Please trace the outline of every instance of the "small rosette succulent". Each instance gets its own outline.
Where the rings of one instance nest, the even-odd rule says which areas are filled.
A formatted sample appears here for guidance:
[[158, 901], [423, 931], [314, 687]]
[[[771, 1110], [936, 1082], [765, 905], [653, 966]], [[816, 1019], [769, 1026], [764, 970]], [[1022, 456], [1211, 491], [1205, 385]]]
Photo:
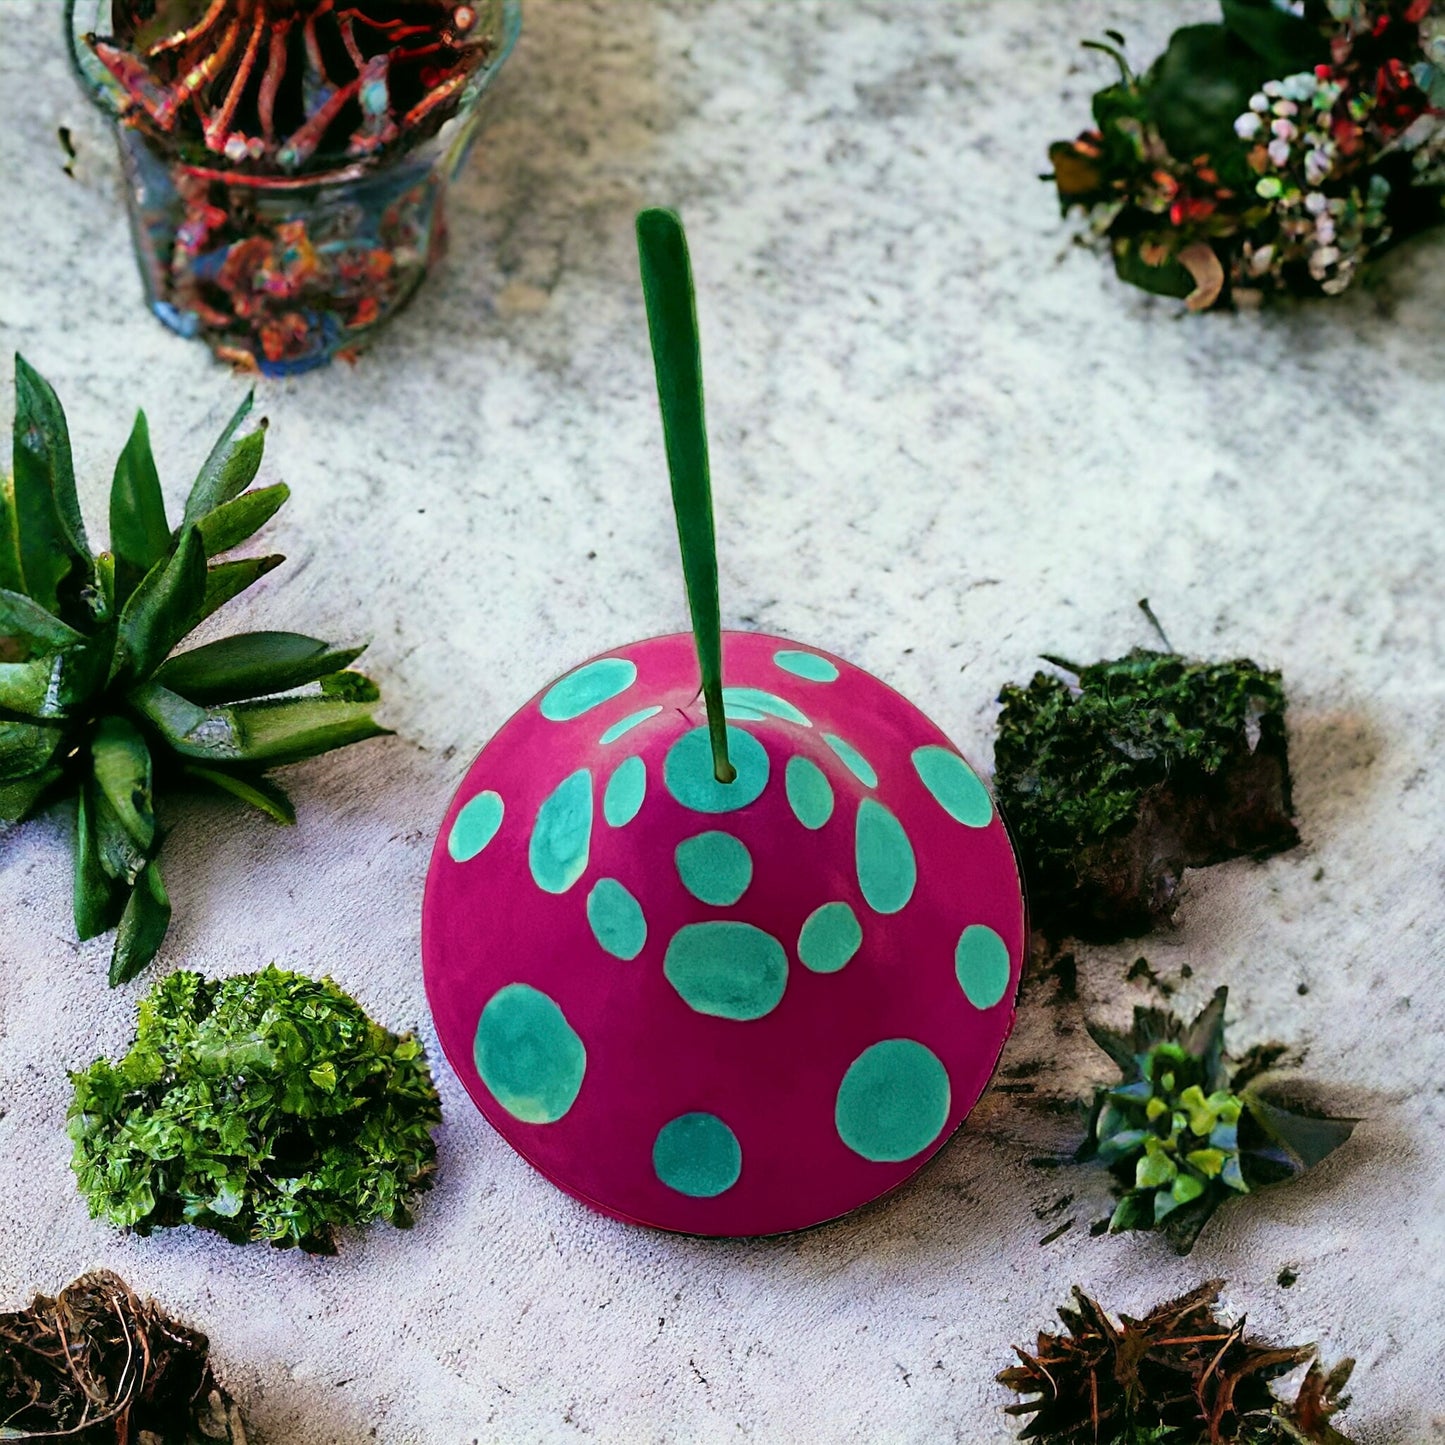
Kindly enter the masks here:
[[153, 958], [169, 925], [170, 905], [157, 860], [163, 836], [154, 808], [157, 793], [190, 785], [237, 798], [282, 823], [294, 823], [294, 809], [268, 770], [387, 732], [371, 717], [378, 690], [363, 674], [347, 670], [362, 648], [337, 649], [318, 639], [285, 632], [246, 632], [171, 655], [196, 626], [283, 561], [281, 555], [218, 560], [256, 532], [288, 498], [284, 484], [248, 490], [260, 467], [266, 427], [240, 434], [252, 400], [243, 401], [200, 469], [177, 527], [167, 517], [142, 412], [117, 463], [110, 498], [111, 550], [92, 555], [79, 508], [66, 418], [50, 385], [17, 355], [13, 477], [0, 479], [0, 828], [18, 823], [61, 795], [75, 798], [74, 925], [83, 940], [117, 927], [110, 983], [126, 982]]
[[1317, 1117], [1268, 1100], [1251, 1084], [1248, 1067], [1229, 1077], [1224, 1053], [1224, 1014], [1228, 990], [1222, 988], [1189, 1026], [1160, 1009], [1139, 1008], [1128, 1036], [1089, 1024], [1090, 1035], [1123, 1071], [1122, 1083], [1097, 1089], [1079, 1159], [1097, 1161], [1109, 1169], [1118, 1183], [1120, 1198], [1109, 1231], [1161, 1229], [1180, 1253], [1187, 1253], [1216, 1208], [1230, 1198], [1295, 1176], [1318, 1162], [1349, 1138], [1356, 1120]]

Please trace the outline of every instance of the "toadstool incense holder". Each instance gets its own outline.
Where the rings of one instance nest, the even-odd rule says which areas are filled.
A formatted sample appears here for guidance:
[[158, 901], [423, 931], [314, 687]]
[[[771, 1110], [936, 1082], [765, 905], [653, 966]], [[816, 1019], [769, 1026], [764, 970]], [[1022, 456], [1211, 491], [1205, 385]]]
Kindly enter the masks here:
[[720, 631], [692, 284], [681, 227], [670, 212], [640, 215], [638, 237], [694, 631], [637, 642], [592, 660], [552, 684], [506, 723], [469, 770], [440, 829], [428, 877], [422, 930], [426, 987], [443, 1049], [480, 1108], [507, 1141], [553, 1183], [599, 1211], [626, 1221], [703, 1235], [756, 1235], [798, 1230], [842, 1215], [901, 1184], [939, 1149], [984, 1091], [1011, 1026], [1027, 927], [1018, 865], [990, 793], [942, 732], [908, 701], [871, 675], [821, 650], [763, 634]]

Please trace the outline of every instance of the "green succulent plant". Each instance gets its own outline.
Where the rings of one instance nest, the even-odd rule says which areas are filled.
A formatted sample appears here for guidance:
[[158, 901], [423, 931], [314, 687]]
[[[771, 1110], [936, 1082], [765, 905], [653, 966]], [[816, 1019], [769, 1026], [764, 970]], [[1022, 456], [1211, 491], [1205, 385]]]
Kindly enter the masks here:
[[1357, 1120], [1319, 1117], [1266, 1098], [1246, 1067], [1231, 1077], [1226, 1065], [1223, 1024], [1228, 991], [1221, 987], [1198, 1017], [1187, 1026], [1170, 1013], [1154, 1008], [1136, 1008], [1133, 1029], [1127, 1036], [1090, 1023], [1089, 1034], [1122, 1070], [1122, 1082], [1097, 1089], [1078, 1159], [1102, 1163], [1116, 1177], [1120, 1198], [1109, 1225], [1110, 1232], [1161, 1229], [1181, 1254], [1188, 1253], [1212, 1213], [1229, 1198], [1295, 1177], [1347, 1141]]
[[157, 860], [163, 836], [154, 808], [158, 792], [196, 786], [239, 799], [281, 823], [294, 823], [294, 808], [269, 770], [387, 732], [371, 716], [379, 692], [366, 676], [347, 669], [362, 651], [287, 632], [246, 632], [171, 655], [195, 627], [285, 559], [277, 555], [217, 560], [253, 535], [288, 498], [284, 483], [248, 490], [262, 461], [266, 423], [242, 433], [253, 399], [243, 400], [200, 469], [175, 528], [167, 518], [143, 411], [116, 465], [110, 497], [110, 550], [92, 555], [79, 509], [66, 416], [51, 386], [17, 354], [12, 477], [0, 481], [0, 828], [18, 823], [61, 796], [73, 797], [75, 817], [74, 919], [82, 940], [117, 928], [110, 972], [111, 985], [129, 980], [155, 956], [172, 912]]
[[334, 1254], [336, 1228], [385, 1220], [405, 1229], [411, 1225], [410, 1198], [431, 1186], [436, 1150], [430, 1131], [441, 1120], [440, 1103], [419, 1041], [412, 1035], [397, 1036], [370, 1019], [357, 1002], [331, 981], [274, 968], [214, 981], [184, 970], [162, 979], [140, 1003], [137, 1035], [125, 1056], [114, 1062], [102, 1057], [71, 1077], [75, 1089], [66, 1124], [74, 1145], [73, 1167], [93, 1216], [147, 1235], [154, 1228], [189, 1224], [216, 1231], [235, 1243], [258, 1242]]

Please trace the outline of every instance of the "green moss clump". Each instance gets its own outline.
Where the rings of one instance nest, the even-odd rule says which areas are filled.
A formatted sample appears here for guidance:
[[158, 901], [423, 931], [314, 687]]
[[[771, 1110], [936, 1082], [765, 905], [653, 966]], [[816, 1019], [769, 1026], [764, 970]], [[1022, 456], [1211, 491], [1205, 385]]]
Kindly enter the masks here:
[[1299, 841], [1291, 817], [1284, 692], [1279, 674], [1245, 660], [1204, 664], [1167, 653], [1136, 649], [1123, 658], [1082, 667], [1047, 658], [1075, 676], [1074, 683], [1039, 671], [1026, 686], [1006, 685], [995, 751], [995, 787], [1023, 858], [1034, 924], [1055, 938], [1071, 934], [1100, 941], [1139, 935], [1171, 915], [1182, 870], [1240, 855], [1267, 856]]
[[261, 972], [211, 982], [195, 972], [177, 972], [156, 985], [141, 1003], [136, 1041], [117, 1064], [102, 1058], [71, 1078], [76, 1090], [67, 1117], [75, 1147], [73, 1165], [93, 1216], [147, 1235], [153, 1228], [189, 1224], [217, 1231], [233, 1242], [263, 1242], [334, 1254], [336, 1227], [386, 1220], [403, 1229], [412, 1223], [408, 1200], [431, 1185], [436, 1152], [430, 1131], [441, 1120], [438, 1096], [416, 1037], [394, 1035], [374, 1022], [335, 983], [269, 967]]

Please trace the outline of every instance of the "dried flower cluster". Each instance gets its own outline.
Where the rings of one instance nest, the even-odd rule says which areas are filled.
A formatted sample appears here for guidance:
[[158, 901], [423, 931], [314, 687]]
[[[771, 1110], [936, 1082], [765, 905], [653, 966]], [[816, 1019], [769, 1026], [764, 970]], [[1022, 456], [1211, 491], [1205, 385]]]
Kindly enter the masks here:
[[1161, 1229], [1180, 1253], [1187, 1253], [1215, 1210], [1230, 1198], [1294, 1177], [1320, 1161], [1349, 1138], [1357, 1120], [1320, 1117], [1266, 1098], [1247, 1067], [1231, 1076], [1225, 1064], [1224, 1021], [1227, 992], [1223, 987], [1188, 1027], [1172, 1014], [1153, 1008], [1136, 1008], [1133, 1027], [1128, 1036], [1091, 1024], [1089, 1034], [1121, 1069], [1122, 1081], [1097, 1090], [1078, 1157], [1107, 1165], [1117, 1182], [1120, 1200], [1109, 1226], [1112, 1231]]
[[1169, 653], [1135, 650], [1125, 657], [1084, 667], [1048, 658], [1076, 676], [1073, 682], [1040, 672], [1025, 686], [1005, 686], [995, 750], [995, 785], [1023, 861], [1034, 925], [1048, 935], [1108, 940], [1143, 933], [1171, 915], [1182, 870], [1243, 854], [1265, 856], [1298, 842], [1292, 821], [1283, 690], [1278, 672], [1264, 672], [1249, 660], [1203, 664]]
[[63, 1440], [85, 1445], [247, 1445], [241, 1415], [211, 1369], [207, 1337], [169, 1317], [151, 1301], [141, 1302], [121, 1278], [105, 1270], [75, 1279], [55, 1297], [37, 1296], [27, 1310], [0, 1314], [0, 1440]]
[[1186, 297], [1191, 309], [1256, 302], [1269, 292], [1338, 294], [1351, 284], [1363, 262], [1389, 244], [1440, 220], [1445, 150], [1445, 20], [1439, 0], [1222, 0], [1223, 21], [1176, 31], [1165, 54], [1143, 76], [1133, 73], [1117, 44], [1099, 45], [1120, 64], [1121, 79], [1094, 96], [1095, 129], [1050, 148], [1062, 208], [1082, 207], [1091, 212], [1095, 234], [1108, 241], [1120, 278], [1156, 293]]
[[[1000, 1372], [999, 1381], [1018, 1394], [1038, 1397], [1007, 1407], [1010, 1414], [1030, 1417], [1021, 1438], [1045, 1445], [1349, 1445], [1330, 1421], [1350, 1403], [1343, 1393], [1354, 1364], [1346, 1359], [1327, 1373], [1318, 1362], [1314, 1345], [1277, 1347], [1247, 1336], [1243, 1319], [1231, 1326], [1220, 1321], [1215, 1309], [1223, 1283], [1216, 1280], [1150, 1311], [1141, 1321], [1121, 1315], [1117, 1325], [1094, 1300], [1075, 1288], [1076, 1308], [1059, 1308], [1068, 1334], [1040, 1333], [1033, 1351], [1015, 1348], [1021, 1363]], [[1311, 1367], [1292, 1402], [1276, 1398], [1268, 1383], [1309, 1361]]]
[[68, 1116], [75, 1170], [93, 1216], [147, 1235], [153, 1228], [190, 1224], [216, 1231], [235, 1243], [262, 1242], [334, 1254], [336, 1228], [382, 1220], [410, 1227], [409, 1199], [431, 1185], [436, 1152], [430, 1131], [440, 1120], [439, 1101], [418, 1040], [382, 1029], [336, 984], [273, 968], [212, 982], [193, 972], [179, 972], [158, 983], [141, 1005], [136, 1041], [116, 1064], [102, 1058], [72, 1077], [75, 1090]]
[[[362, 674], [346, 670], [362, 651], [287, 632], [242, 633], [171, 656], [173, 649], [201, 622], [284, 560], [281, 556], [216, 560], [249, 538], [274, 515], [290, 493], [282, 484], [247, 491], [260, 466], [266, 429], [238, 434], [252, 404], [248, 396], [217, 441], [191, 488], [179, 526], [168, 521], [143, 412], [139, 414], [114, 474], [110, 503], [111, 550], [92, 555], [79, 510], [67, 422], [53, 389], [17, 355], [13, 477], [0, 482], [0, 827], [19, 822], [61, 794], [75, 797], [74, 917], [82, 940], [117, 927], [110, 976], [113, 985], [130, 979], [153, 958], [168, 928], [171, 908], [158, 863], [163, 834], [153, 809], [157, 792], [190, 785], [239, 799], [281, 823], [295, 822], [292, 804], [267, 771], [384, 733], [370, 713], [378, 691]], [[312, 695], [294, 695], [294, 689], [319, 684]]]
[[240, 167], [254, 173], [294, 174], [398, 152], [433, 132], [456, 110], [468, 81], [492, 53], [496, 40], [486, 22], [494, 7], [443, 0], [114, 0], [112, 35], [86, 37], [88, 45], [118, 83], [128, 106], [127, 118], [156, 142], [193, 163]]

